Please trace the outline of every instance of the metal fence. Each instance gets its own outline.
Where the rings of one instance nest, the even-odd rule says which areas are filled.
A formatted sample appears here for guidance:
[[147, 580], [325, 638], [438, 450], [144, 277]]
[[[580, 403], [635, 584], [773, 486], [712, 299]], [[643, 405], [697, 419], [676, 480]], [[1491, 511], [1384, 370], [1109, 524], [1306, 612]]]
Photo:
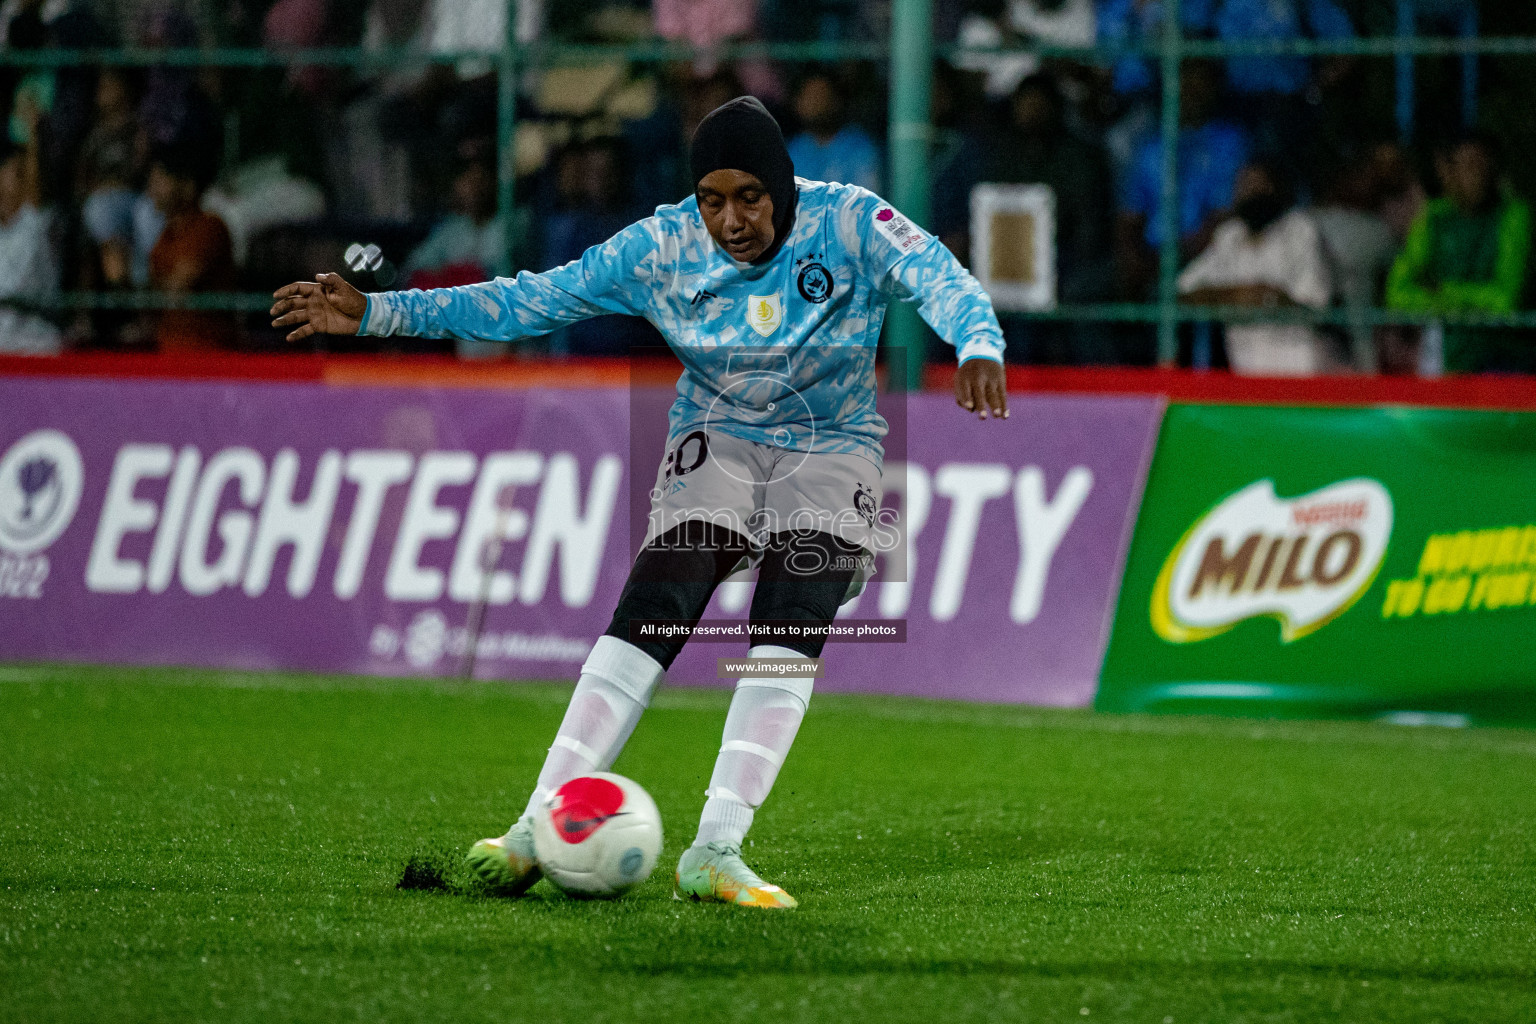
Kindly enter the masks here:
[[[1037, 320], [1078, 320], [1157, 325], [1159, 361], [1169, 363], [1176, 357], [1178, 324], [1194, 322], [1282, 322], [1358, 328], [1386, 324], [1536, 328], [1536, 311], [1506, 315], [1405, 313], [1380, 309], [1275, 310], [1179, 304], [1176, 285], [1179, 263], [1177, 146], [1165, 144], [1179, 134], [1179, 66], [1184, 59], [1259, 56], [1536, 56], [1536, 37], [1429, 38], [1403, 35], [1332, 40], [1221, 41], [1183, 37], [1179, 0], [1163, 0], [1162, 34], [1156, 43], [1075, 47], [1037, 44], [1016, 48], [980, 49], [935, 43], [932, 33], [932, 0], [893, 0], [889, 42], [741, 42], [703, 49], [679, 43], [586, 44], [545, 40], [524, 44], [514, 39], [516, 17], [507, 17], [507, 34], [494, 59], [497, 82], [498, 211], [507, 216], [517, 200], [511, 143], [517, 128], [517, 92], [520, 73], [549, 67], [615, 61], [644, 65], [708, 58], [724, 63], [751, 58], [793, 64], [862, 60], [884, 63], [889, 78], [888, 199], [919, 223], [928, 222], [931, 147], [930, 96], [934, 60], [970, 55], [1026, 53], [1038, 56], [1105, 62], [1128, 54], [1158, 59], [1160, 66], [1159, 122], [1162, 139], [1159, 272], [1157, 301], [1066, 304], [1021, 316]], [[419, 49], [307, 48], [94, 49], [0, 50], [0, 68], [57, 68], [87, 66], [254, 68], [324, 66], [374, 71], [487, 59], [486, 52], [427, 52]], [[266, 293], [120, 294], [65, 292], [45, 304], [51, 310], [136, 309], [187, 309], [258, 312], [271, 305]], [[926, 329], [910, 306], [899, 304], [890, 310], [886, 342], [909, 351], [922, 351]], [[905, 359], [907, 388], [919, 387], [921, 361]]]

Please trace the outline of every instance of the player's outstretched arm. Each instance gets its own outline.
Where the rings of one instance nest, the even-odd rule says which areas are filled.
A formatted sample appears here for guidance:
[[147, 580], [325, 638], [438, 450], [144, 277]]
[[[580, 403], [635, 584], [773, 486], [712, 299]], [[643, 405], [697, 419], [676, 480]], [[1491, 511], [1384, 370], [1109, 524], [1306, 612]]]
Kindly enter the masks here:
[[989, 410], [993, 418], [1003, 419], [1008, 417], [1005, 373], [1001, 363], [989, 358], [978, 357], [969, 359], [960, 365], [954, 381], [954, 390], [957, 403], [967, 411], [976, 412], [980, 420], [988, 419]]
[[983, 420], [1008, 418], [1005, 374], [1002, 359], [1005, 344], [989, 298], [976, 280], [937, 238], [929, 237], [914, 252], [898, 260], [889, 272], [899, 294], [911, 296], [919, 302], [919, 313], [940, 336], [954, 346], [961, 361], [953, 384], [957, 403]]
[[900, 298], [917, 302], [920, 315], [943, 340], [954, 346], [960, 365], [953, 385], [957, 403], [983, 420], [1008, 418], [1005, 376], [1003, 370], [1004, 339], [988, 294], [940, 240], [917, 227], [873, 193], [857, 188], [848, 190], [838, 230], [846, 246], [858, 252], [866, 274]]
[[357, 335], [368, 307], [366, 297], [336, 273], [317, 274], [315, 282], [295, 282], [277, 290], [270, 313], [273, 317], [272, 326], [292, 328], [287, 335], [288, 342], [296, 342], [317, 333], [328, 334]]
[[657, 247], [649, 218], [627, 228], [605, 242], [588, 249], [580, 259], [542, 273], [521, 272], [514, 278], [498, 278], [480, 283], [440, 289], [391, 291], [363, 294], [332, 273], [318, 276], [315, 283], [299, 282], [278, 290], [272, 312], [275, 327], [292, 327], [288, 340], [297, 341], [316, 333], [364, 333], [378, 337], [406, 336], [514, 343], [588, 318], [614, 313], [645, 316], [651, 290], [648, 263], [654, 261]]

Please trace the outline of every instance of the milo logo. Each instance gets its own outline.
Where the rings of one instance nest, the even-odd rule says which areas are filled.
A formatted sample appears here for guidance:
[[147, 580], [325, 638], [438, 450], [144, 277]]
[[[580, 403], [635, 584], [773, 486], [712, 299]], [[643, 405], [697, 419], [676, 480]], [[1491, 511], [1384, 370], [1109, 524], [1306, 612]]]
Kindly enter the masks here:
[[1268, 615], [1279, 620], [1282, 641], [1291, 642], [1316, 631], [1352, 607], [1374, 580], [1387, 550], [1394, 518], [1391, 497], [1379, 481], [1355, 477], [1294, 498], [1278, 498], [1271, 480], [1258, 481], [1227, 497], [1197, 521], [1171, 551], [1157, 579], [1151, 602], [1151, 624], [1159, 636], [1171, 643], [1190, 643], [1217, 636], [1245, 619]]

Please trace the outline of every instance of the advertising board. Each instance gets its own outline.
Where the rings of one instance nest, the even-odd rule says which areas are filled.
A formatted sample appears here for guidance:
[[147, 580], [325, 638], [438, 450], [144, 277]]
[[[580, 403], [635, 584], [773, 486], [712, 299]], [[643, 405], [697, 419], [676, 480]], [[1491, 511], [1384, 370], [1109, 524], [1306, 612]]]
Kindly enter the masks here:
[[1450, 716], [1447, 720], [1536, 718], [1536, 414], [1461, 410], [1294, 408], [1175, 405], [1166, 414], [1129, 558], [1097, 705], [1106, 710], [1210, 710], [1276, 714]]
[[[605, 628], [633, 556], [628, 504], [631, 394], [622, 389], [441, 389], [242, 383], [0, 378], [0, 660], [51, 660], [410, 675], [473, 674], [480, 678], [570, 679]], [[841, 616], [905, 621], [906, 643], [829, 644], [826, 689], [1081, 706], [1092, 701], [1119, 571], [1162, 406], [1154, 398], [1018, 398], [1009, 421], [978, 423], [940, 395], [909, 398], [904, 466], [887, 468], [886, 504], [895, 508], [908, 535], [900, 572], [889, 566]], [[715, 658], [743, 653], [727, 645], [695, 643], [673, 669], [675, 681], [716, 684]], [[751, 584], [731, 581], [719, 590], [708, 616], [744, 616]]]

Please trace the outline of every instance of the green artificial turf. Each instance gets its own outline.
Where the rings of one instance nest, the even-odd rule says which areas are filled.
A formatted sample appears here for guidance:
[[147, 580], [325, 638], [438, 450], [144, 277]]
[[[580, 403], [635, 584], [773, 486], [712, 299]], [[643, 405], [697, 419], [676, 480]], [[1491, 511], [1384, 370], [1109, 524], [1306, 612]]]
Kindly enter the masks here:
[[542, 884], [516, 901], [396, 888], [409, 858], [456, 858], [474, 839], [503, 830], [520, 808], [561, 715], [568, 687], [434, 684], [189, 672], [8, 666], [0, 678], [0, 1020], [423, 1021], [1085, 1021], [1533, 1021], [1536, 1007], [1536, 733], [1494, 730], [1446, 731], [1369, 724], [1128, 717], [819, 695], [769, 805], [759, 814], [746, 859], [801, 900], [799, 911], [777, 914], [671, 901], [670, 869], [697, 820], [728, 695], [673, 690], [660, 696], [617, 766], [654, 794], [668, 829], [661, 869], [631, 897], [614, 903], [567, 901]]

